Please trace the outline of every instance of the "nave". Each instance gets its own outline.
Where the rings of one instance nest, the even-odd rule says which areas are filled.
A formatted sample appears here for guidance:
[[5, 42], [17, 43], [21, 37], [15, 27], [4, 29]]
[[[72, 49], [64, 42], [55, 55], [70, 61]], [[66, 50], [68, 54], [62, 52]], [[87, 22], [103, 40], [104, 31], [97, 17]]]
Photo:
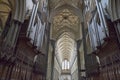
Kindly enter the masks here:
[[120, 80], [120, 7], [120, 0], [0, 0], [0, 80]]

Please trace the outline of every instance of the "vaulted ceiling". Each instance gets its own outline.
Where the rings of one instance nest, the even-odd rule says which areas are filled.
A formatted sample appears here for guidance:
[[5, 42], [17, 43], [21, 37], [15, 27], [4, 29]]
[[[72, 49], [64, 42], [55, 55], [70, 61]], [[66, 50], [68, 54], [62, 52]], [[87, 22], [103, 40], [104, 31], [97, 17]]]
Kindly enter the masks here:
[[58, 38], [62, 33], [68, 31], [66, 32], [71, 32], [77, 36], [74, 37], [78, 37], [80, 26], [79, 28], [79, 24], [80, 22], [79, 17], [74, 14], [68, 9], [63, 9], [60, 13], [53, 17], [52, 28], [52, 37], [54, 38]]
[[76, 40], [81, 38], [80, 33], [81, 30], [80, 25], [81, 27], [80, 23], [82, 18], [81, 13], [82, 0], [50, 0], [49, 3], [50, 9], [50, 13], [51, 29], [51, 39], [57, 40], [56, 41], [56, 54], [61, 64], [62, 62], [62, 61], [66, 59], [70, 61], [70, 63], [73, 61], [76, 55]]
[[[75, 59], [74, 58], [76, 55], [76, 46], [75, 41], [72, 37], [73, 35], [71, 33], [65, 32], [61, 35], [60, 34], [60, 38], [57, 40], [56, 45], [56, 54], [58, 58], [60, 61], [60, 63], [64, 60], [66, 59], [67, 60], [71, 62], [73, 62], [71, 61]], [[70, 36], [70, 34], [71, 34], [71, 35]]]
[[77, 8], [81, 6], [82, 2], [82, 0], [50, 0], [50, 9], [54, 9], [59, 7], [65, 4], [67, 4]]

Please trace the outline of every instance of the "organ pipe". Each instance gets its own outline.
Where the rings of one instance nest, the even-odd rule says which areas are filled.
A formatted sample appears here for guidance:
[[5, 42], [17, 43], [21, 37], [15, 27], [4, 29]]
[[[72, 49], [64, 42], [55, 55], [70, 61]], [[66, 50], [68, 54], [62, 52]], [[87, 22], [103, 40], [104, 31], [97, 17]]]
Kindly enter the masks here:
[[37, 43], [37, 39], [39, 31], [39, 26], [40, 28], [39, 21], [36, 26], [36, 28], [34, 38], [33, 44], [36, 45]]
[[30, 19], [30, 21], [28, 27], [27, 33], [27, 37], [29, 37], [30, 31], [31, 26], [32, 22], [35, 9], [35, 5], [33, 5], [32, 13]]
[[101, 46], [101, 43], [99, 33], [98, 26], [96, 22], [94, 22], [94, 27], [96, 34], [96, 35], [98, 46]]
[[31, 30], [32, 26], [33, 27], [35, 20], [35, 19], [37, 12], [39, 3], [38, 1], [36, 5], [35, 3], [33, 6], [32, 14], [31, 15], [29, 24], [28, 28], [27, 32], [28, 31], [27, 33], [27, 37], [29, 37]]
[[105, 23], [105, 18], [103, 12], [103, 10], [101, 4], [97, 1], [99, 0], [95, 0], [97, 6], [97, 10], [99, 15], [100, 21], [102, 22], [102, 26], [103, 26], [106, 37], [108, 37], [107, 30], [106, 31], [107, 27], [106, 22]]
[[89, 24], [87, 25], [89, 26], [88, 29], [89, 34], [90, 42], [92, 49], [94, 49], [93, 45], [93, 41], [91, 37], [92, 37], [90, 29], [91, 29]]
[[104, 16], [104, 12], [102, 11], [104, 11], [102, 6], [101, 3], [99, 3], [101, 11], [104, 24], [104, 28], [107, 36], [108, 38], [108, 31], [106, 21]]

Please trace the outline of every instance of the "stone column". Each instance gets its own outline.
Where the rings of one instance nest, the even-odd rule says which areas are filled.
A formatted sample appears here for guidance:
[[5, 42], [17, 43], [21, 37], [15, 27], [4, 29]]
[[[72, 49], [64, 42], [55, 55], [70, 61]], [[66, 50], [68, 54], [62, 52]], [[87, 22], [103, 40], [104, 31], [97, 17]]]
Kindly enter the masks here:
[[78, 80], [80, 80], [80, 71], [81, 67], [80, 60], [80, 54], [79, 50], [81, 42], [81, 40], [78, 40], [77, 43], [77, 58], [78, 62], [77, 60], [78, 64]]
[[25, 12], [26, 8], [26, 1], [24, 0], [25, 1], [20, 0], [16, 1], [15, 2], [16, 6], [13, 7], [16, 7], [15, 10], [13, 8], [14, 11], [12, 13], [12, 18], [11, 22], [10, 27], [6, 36], [3, 42], [3, 43], [1, 50], [0, 54], [1, 52], [1, 58], [5, 56], [6, 54], [10, 57], [12, 55], [13, 55], [15, 47], [16, 47], [16, 45], [18, 38], [22, 23], [24, 22], [25, 16], [26, 10]]
[[47, 72], [49, 64], [48, 60], [50, 59], [48, 58], [50, 55], [49, 51], [50, 41], [50, 29], [51, 23], [48, 22], [47, 26], [48, 28], [47, 40], [46, 49], [46, 55], [47, 53], [46, 58], [46, 76], [45, 76], [47, 80]]
[[54, 74], [54, 62], [55, 50], [55, 41], [53, 40], [51, 40], [52, 47], [53, 47], [52, 56], [52, 60], [51, 64], [52, 62], [51, 69], [51, 80], [53, 80]]
[[50, 40], [49, 45], [48, 59], [47, 66], [48, 64], [47, 69], [47, 80], [53, 80], [54, 72], [53, 73], [54, 69], [54, 62], [55, 48], [55, 41], [54, 40]]
[[[84, 22], [81, 22], [82, 32], [82, 37], [83, 45], [84, 57], [85, 67], [84, 65], [85, 69], [85, 70], [81, 70], [83, 73], [84, 71], [86, 75], [86, 69], [87, 69], [86, 66], [87, 65], [86, 62], [87, 57], [87, 53], [86, 40], [86, 33], [85, 29]], [[83, 76], [81, 77], [85, 77], [87, 76]]]

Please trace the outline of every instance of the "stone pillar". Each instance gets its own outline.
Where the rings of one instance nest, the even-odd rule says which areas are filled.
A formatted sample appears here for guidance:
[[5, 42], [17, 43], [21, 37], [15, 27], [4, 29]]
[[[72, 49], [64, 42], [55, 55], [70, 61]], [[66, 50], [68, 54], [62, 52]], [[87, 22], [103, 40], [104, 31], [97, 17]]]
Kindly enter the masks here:
[[48, 60], [50, 59], [48, 58], [50, 54], [49, 52], [50, 40], [50, 29], [51, 23], [50, 25], [49, 21], [47, 25], [48, 29], [47, 39], [47, 43], [46, 46], [47, 44], [46, 49], [46, 54], [47, 52], [46, 59], [46, 75], [45, 76], [47, 80], [47, 72], [49, 64]]
[[16, 1], [15, 2], [16, 6], [13, 7], [17, 7], [14, 9], [16, 10], [12, 12], [12, 18], [11, 22], [10, 27], [6, 36], [2, 44], [1, 53], [0, 51], [1, 55], [1, 58], [5, 56], [6, 54], [10, 56], [13, 55], [15, 47], [16, 47], [16, 45], [18, 38], [22, 23], [24, 22], [25, 16], [26, 10], [25, 12], [26, 8], [26, 1], [24, 0], [25, 1], [20, 0]]
[[80, 54], [79, 50], [81, 42], [81, 40], [78, 40], [77, 43], [77, 58], [78, 62], [77, 60], [78, 64], [78, 80], [80, 80], [80, 71], [81, 67], [80, 60]]
[[53, 80], [54, 74], [54, 62], [55, 50], [55, 41], [53, 40], [51, 40], [52, 47], [53, 47], [52, 56], [52, 60], [51, 64], [52, 62], [51, 69], [52, 67], [51, 74], [51, 80]]
[[[81, 70], [83, 73], [84, 71], [86, 75], [86, 68], [87, 70], [86, 65], [86, 61], [87, 53], [86, 40], [86, 35], [84, 23], [85, 22], [81, 22], [82, 32], [82, 37], [83, 45], [84, 57], [85, 61], [84, 59], [85, 63], [85, 70]], [[86, 77], [85, 75], [84, 77]]]
[[55, 48], [55, 41], [54, 40], [50, 40], [49, 45], [48, 59], [47, 66], [48, 64], [47, 69], [47, 80], [53, 80], [54, 72], [53, 73], [54, 69], [54, 62]]

